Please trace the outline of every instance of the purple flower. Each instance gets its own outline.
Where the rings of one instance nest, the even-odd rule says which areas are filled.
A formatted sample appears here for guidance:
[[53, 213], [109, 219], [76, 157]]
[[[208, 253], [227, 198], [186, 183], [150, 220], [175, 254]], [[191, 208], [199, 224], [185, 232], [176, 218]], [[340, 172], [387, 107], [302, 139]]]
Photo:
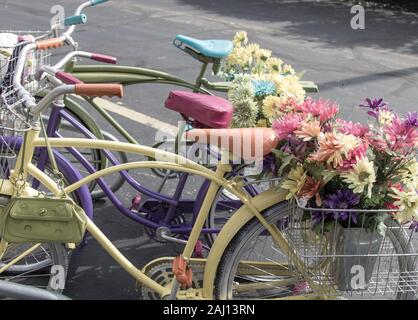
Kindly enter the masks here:
[[292, 135], [289, 135], [287, 138], [286, 144], [282, 147], [282, 151], [291, 154], [297, 158], [301, 160], [303, 160], [306, 156], [305, 154], [307, 150], [307, 143], [299, 139]]
[[413, 221], [410, 226], [409, 229], [414, 230], [416, 232], [418, 232], [418, 221]]
[[[336, 193], [327, 195], [325, 199], [323, 204], [325, 208], [336, 209], [351, 209], [355, 206], [359, 204], [360, 200], [360, 196], [354, 193], [350, 190], [338, 190]], [[333, 217], [338, 221], [348, 221], [351, 216], [352, 223], [357, 223], [357, 214], [351, 212], [337, 211], [332, 213]]]
[[263, 172], [271, 172], [276, 173], [278, 169], [276, 163], [276, 159], [274, 155], [273, 154], [269, 154], [263, 158]]
[[364, 107], [369, 109], [367, 113], [369, 115], [373, 117], [378, 118], [378, 115], [379, 111], [384, 110], [386, 111], [389, 110], [387, 103], [383, 102], [383, 98], [378, 99], [376, 98], [373, 99], [367, 98], [365, 100], [365, 104], [361, 104], [358, 106], [363, 107]]
[[408, 112], [405, 118], [405, 123], [408, 127], [412, 128], [413, 127], [418, 127], [418, 112]]
[[312, 214], [312, 221], [313, 225], [316, 225], [321, 223], [331, 218], [332, 220], [334, 217], [334, 216], [332, 212], [325, 212], [317, 211], [313, 211]]

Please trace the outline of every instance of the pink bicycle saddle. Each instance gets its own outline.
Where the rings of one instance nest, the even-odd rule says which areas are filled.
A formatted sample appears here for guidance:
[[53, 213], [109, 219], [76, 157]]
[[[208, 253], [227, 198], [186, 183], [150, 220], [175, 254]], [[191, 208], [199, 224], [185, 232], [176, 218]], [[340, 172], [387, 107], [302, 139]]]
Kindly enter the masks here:
[[165, 103], [165, 107], [172, 110], [180, 113], [186, 117], [192, 119], [209, 128], [228, 128], [232, 118], [234, 108], [228, 101], [220, 97], [212, 96], [208, 95], [183, 91], [171, 91]]

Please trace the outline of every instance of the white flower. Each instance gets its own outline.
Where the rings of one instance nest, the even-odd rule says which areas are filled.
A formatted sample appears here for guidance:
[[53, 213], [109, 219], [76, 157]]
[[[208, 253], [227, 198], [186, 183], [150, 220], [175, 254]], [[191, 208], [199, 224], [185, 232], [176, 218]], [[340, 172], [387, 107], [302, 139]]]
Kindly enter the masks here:
[[241, 30], [236, 33], [233, 39], [233, 44], [236, 46], [245, 45], [248, 43], [248, 39], [247, 32], [243, 30]]
[[392, 193], [389, 195], [393, 198], [397, 200], [393, 204], [399, 207], [400, 212], [395, 215], [395, 218], [401, 223], [407, 222], [413, 220], [418, 221], [418, 195], [414, 188], [408, 187], [403, 191], [401, 191], [395, 188], [391, 188]]
[[293, 75], [284, 76], [280, 75], [276, 75], [272, 78], [276, 86], [277, 91], [281, 97], [282, 96], [294, 98], [297, 102], [301, 102], [305, 99], [306, 93], [302, 86], [298, 77]]
[[406, 185], [411, 184], [414, 188], [418, 189], [418, 163], [415, 159], [410, 161], [405, 165], [405, 166], [400, 169], [398, 173], [401, 178], [401, 182]]
[[254, 99], [254, 95], [251, 76], [249, 75], [238, 75], [232, 82], [230, 88], [228, 92], [228, 96], [229, 102], [230, 100], [233, 105], [236, 105], [240, 103], [245, 100], [252, 99]]
[[378, 114], [378, 121], [380, 125], [389, 125], [391, 124], [393, 119], [395, 115], [390, 111], [384, 110], [380, 110]]
[[371, 199], [372, 193], [372, 188], [376, 180], [375, 170], [374, 169], [373, 162], [370, 162], [367, 158], [363, 158], [356, 163], [350, 171], [341, 173], [344, 182], [347, 183], [349, 188], [353, 190], [354, 193], [362, 193], [367, 188], [367, 197]]

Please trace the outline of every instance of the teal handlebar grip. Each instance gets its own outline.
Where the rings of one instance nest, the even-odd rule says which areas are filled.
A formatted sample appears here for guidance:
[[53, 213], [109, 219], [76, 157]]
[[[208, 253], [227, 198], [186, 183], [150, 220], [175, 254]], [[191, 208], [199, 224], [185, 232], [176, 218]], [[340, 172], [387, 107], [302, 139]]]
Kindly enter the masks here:
[[81, 14], [79, 15], [67, 17], [64, 21], [64, 25], [66, 26], [69, 26], [81, 24], [85, 24], [87, 21], [87, 17], [85, 14]]
[[91, 0], [92, 7], [93, 6], [98, 5], [106, 2], [110, 0]]

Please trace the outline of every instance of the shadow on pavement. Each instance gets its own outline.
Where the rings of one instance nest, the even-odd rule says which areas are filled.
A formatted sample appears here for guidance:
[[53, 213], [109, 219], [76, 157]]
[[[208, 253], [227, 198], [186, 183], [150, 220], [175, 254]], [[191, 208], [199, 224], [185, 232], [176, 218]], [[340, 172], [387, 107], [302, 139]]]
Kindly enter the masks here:
[[[329, 88], [334, 88], [342, 84], [346, 87], [352, 85], [352, 84], [367, 83], [375, 81], [384, 80], [388, 78], [400, 78], [398, 77], [406, 78], [406, 77], [418, 74], [418, 66], [413, 68], [409, 68], [380, 72], [349, 78], [345, 78], [337, 81], [319, 82], [318, 85], [322, 90]], [[410, 84], [411, 86], [415, 86], [418, 84], [413, 80]]]
[[274, 0], [227, 0], [177, 0], [181, 3], [196, 7], [201, 10], [241, 19], [249, 24], [253, 21], [263, 21], [268, 27], [270, 23], [276, 23], [280, 28], [276, 34], [273, 28], [269, 34], [280, 36], [284, 31], [292, 37], [302, 38], [307, 41], [318, 41], [324, 43], [324, 47], [328, 46], [343, 47], [354, 47], [358, 45], [374, 48], [391, 49], [401, 52], [414, 54], [418, 52], [418, 20], [417, 15], [404, 13], [399, 11], [394, 11], [366, 8], [366, 30], [351, 30], [350, 22], [353, 16], [350, 12], [350, 5], [338, 2], [324, 1], [320, 2], [296, 0], [292, 1]]

